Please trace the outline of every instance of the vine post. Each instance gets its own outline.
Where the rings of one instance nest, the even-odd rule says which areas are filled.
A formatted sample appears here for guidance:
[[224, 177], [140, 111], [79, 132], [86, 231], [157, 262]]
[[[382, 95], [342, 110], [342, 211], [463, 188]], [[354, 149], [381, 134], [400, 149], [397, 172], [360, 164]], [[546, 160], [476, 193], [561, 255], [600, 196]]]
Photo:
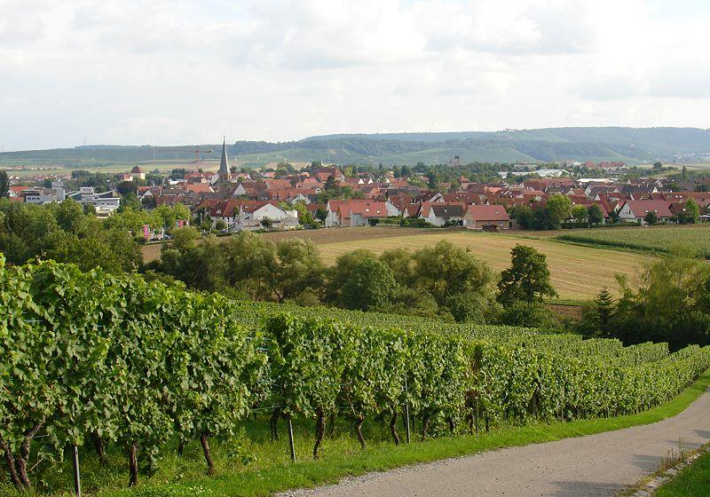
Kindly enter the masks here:
[[404, 408], [405, 412], [405, 421], [406, 439], [406, 443], [409, 444], [411, 443], [410, 422], [409, 406], [407, 398], [408, 394], [407, 378], [405, 375], [405, 404]]
[[72, 448], [73, 473], [74, 481], [74, 487], [75, 493], [77, 497], [82, 497], [81, 482], [80, 468], [79, 459], [79, 452], [78, 447], [75, 443]]
[[293, 428], [292, 419], [289, 413], [287, 420], [288, 430], [289, 444], [291, 461], [294, 463], [296, 462], [296, 456], [294, 440]]

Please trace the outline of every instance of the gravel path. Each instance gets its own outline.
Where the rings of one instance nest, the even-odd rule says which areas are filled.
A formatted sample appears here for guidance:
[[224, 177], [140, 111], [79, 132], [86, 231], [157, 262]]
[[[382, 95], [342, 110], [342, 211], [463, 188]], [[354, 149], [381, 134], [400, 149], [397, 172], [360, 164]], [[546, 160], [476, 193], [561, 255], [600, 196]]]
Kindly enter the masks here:
[[681, 414], [658, 423], [582, 437], [482, 453], [477, 455], [414, 466], [343, 480], [339, 484], [310, 490], [291, 491], [281, 495], [298, 497], [323, 496], [413, 497], [436, 496], [562, 496], [566, 497], [611, 496], [658, 469], [661, 459], [672, 450], [678, 453], [679, 440], [683, 441], [683, 449], [695, 449], [710, 441], [710, 393], [706, 392]]

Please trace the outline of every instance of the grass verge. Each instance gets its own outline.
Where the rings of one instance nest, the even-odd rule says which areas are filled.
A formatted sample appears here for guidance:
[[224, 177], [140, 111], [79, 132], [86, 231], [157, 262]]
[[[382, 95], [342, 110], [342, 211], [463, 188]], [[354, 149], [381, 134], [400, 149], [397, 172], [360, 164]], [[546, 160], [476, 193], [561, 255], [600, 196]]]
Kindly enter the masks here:
[[488, 450], [554, 441], [566, 438], [583, 436], [657, 422], [680, 413], [702, 394], [710, 384], [710, 369], [670, 402], [639, 414], [611, 418], [538, 424], [521, 427], [505, 427], [484, 435], [474, 436], [443, 437], [425, 442], [415, 442], [409, 445], [374, 444], [364, 451], [350, 449], [338, 451], [335, 445], [319, 461], [302, 460], [294, 464], [279, 464], [239, 473], [220, 472], [217, 476], [194, 478], [175, 484], [168, 484], [161, 487], [154, 486], [155, 481], [149, 481], [144, 489], [134, 492], [127, 490], [99, 492], [101, 496], [121, 497], [144, 494], [152, 497], [178, 495], [193, 495], [198, 487], [208, 495], [241, 496], [258, 496], [297, 487], [309, 487], [336, 482], [342, 477], [359, 475], [369, 472], [386, 470], [407, 465], [469, 455]]
[[659, 488], [654, 495], [657, 497], [703, 497], [710, 494], [710, 451], [701, 456], [694, 462], [685, 468], [672, 480]]

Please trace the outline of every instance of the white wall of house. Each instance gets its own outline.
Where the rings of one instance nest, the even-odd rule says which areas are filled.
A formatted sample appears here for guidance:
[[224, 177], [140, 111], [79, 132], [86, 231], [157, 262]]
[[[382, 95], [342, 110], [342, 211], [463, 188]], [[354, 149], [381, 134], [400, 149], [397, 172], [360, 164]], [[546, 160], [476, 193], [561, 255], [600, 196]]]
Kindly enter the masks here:
[[479, 221], [472, 219], [466, 219], [464, 224], [467, 228], [479, 230], [489, 226], [496, 226], [498, 230], [508, 229], [510, 222], [508, 221], [487, 221], [483, 220]]
[[299, 227], [298, 212], [294, 210], [285, 211], [271, 204], [266, 204], [252, 213], [247, 213], [243, 212], [239, 215], [237, 223], [236, 230], [257, 230], [263, 228], [262, 221], [268, 218], [272, 223], [272, 228], [279, 229], [290, 230]]
[[365, 217], [360, 214], [356, 213], [351, 213], [350, 222], [350, 226], [353, 227], [359, 227], [368, 225], [368, 221]]
[[301, 201], [308, 205], [309, 204], [311, 203], [310, 199], [306, 196], [302, 194], [297, 194], [296, 196], [292, 198], [289, 202], [293, 205]]
[[425, 217], [420, 215], [420, 218], [424, 218], [426, 221], [435, 226], [442, 226], [445, 224], [445, 220], [442, 218], [436, 216], [433, 209], [430, 208], [427, 216]]
[[641, 220], [645, 217], [645, 212], [641, 217], [637, 217], [630, 207], [628, 203], [625, 203], [623, 207], [619, 211], [619, 218], [625, 221], [634, 222]]
[[278, 207], [271, 204], [265, 204], [265, 205], [254, 211], [252, 215], [253, 219], [260, 221], [266, 218], [273, 220], [281, 220], [285, 218], [286, 214], [283, 210]]
[[387, 211], [387, 216], [390, 217], [397, 217], [402, 215], [402, 212], [393, 204], [388, 200], [385, 203]]
[[237, 216], [213, 216], [212, 219], [213, 222], [212, 227], [214, 228], [217, 222], [221, 220], [225, 223], [228, 230], [235, 230], [237, 225]]
[[327, 215], [325, 221], [325, 227], [327, 228], [340, 227], [340, 218], [338, 212], [331, 210], [332, 207], [329, 201], [326, 206]]
[[58, 200], [56, 193], [52, 192], [36, 192], [29, 193], [29, 192], [24, 195], [25, 203], [42, 205], [47, 204], [53, 202], [57, 202]]

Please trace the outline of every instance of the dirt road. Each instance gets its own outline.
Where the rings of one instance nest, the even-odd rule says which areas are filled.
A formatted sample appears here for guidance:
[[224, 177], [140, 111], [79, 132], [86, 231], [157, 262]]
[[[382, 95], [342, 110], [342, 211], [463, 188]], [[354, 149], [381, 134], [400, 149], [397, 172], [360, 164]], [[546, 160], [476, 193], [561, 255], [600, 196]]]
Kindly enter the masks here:
[[653, 424], [578, 438], [489, 452], [473, 456], [404, 468], [384, 473], [375, 473], [344, 481], [336, 485], [284, 494], [297, 497], [316, 496], [420, 497], [429, 496], [502, 496], [511, 497], [558, 496], [563, 497], [611, 496], [656, 470], [662, 458], [672, 450], [678, 452], [679, 440], [683, 441], [683, 449], [694, 449], [710, 441], [710, 393], [706, 392], [686, 410], [675, 417]]

